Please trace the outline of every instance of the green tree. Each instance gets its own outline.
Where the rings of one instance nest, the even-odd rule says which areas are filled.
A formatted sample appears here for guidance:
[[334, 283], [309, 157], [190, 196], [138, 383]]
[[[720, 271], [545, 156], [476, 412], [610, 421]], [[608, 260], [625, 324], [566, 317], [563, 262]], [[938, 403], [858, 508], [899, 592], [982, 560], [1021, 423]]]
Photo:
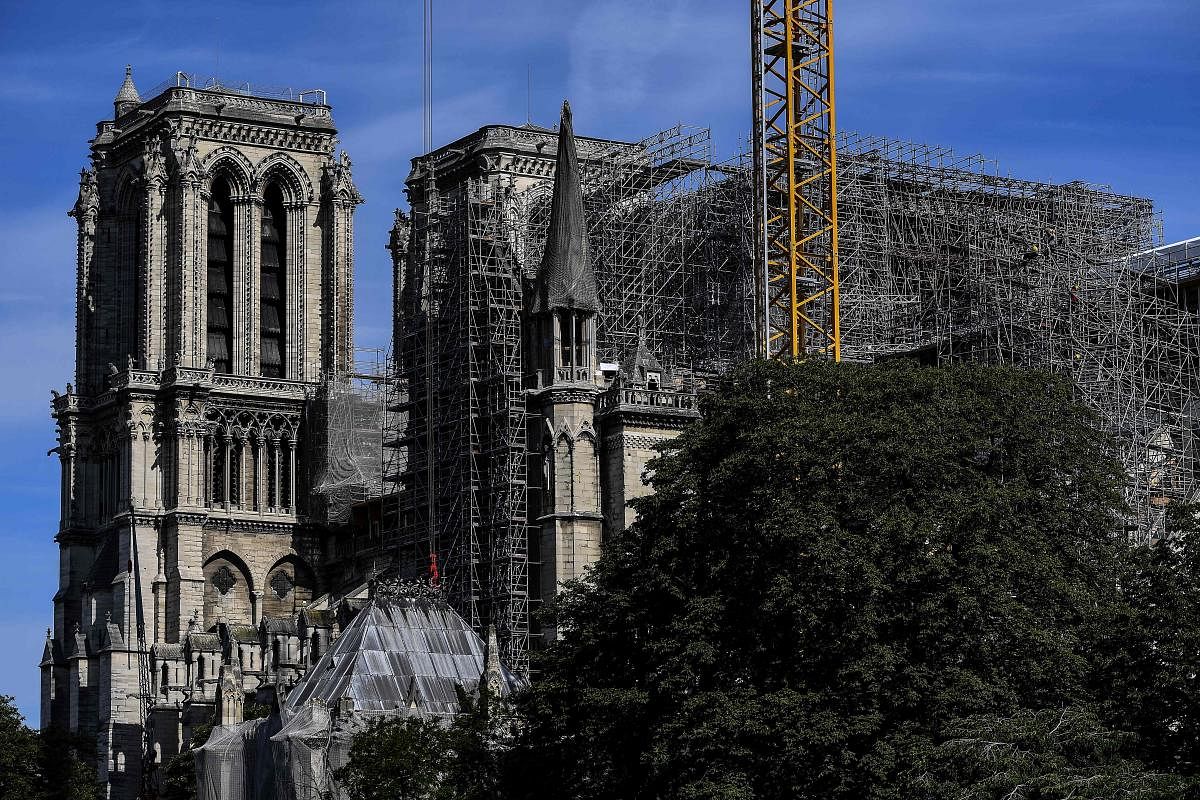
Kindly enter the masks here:
[[349, 797], [355, 800], [435, 800], [442, 797], [441, 788], [450, 756], [450, 742], [447, 728], [436, 721], [410, 717], [374, 720], [353, 740], [347, 765], [337, 772], [336, 780]]
[[511, 775], [539, 775], [539, 781], [511, 781], [515, 796], [593, 798], [917, 798], [939, 751], [971, 718], [1014, 719], [1046, 709], [1093, 708], [1097, 683], [1092, 653], [1104, 630], [1125, 614], [1120, 586], [1131, 568], [1130, 550], [1120, 530], [1122, 476], [1111, 445], [1064, 380], [1040, 372], [961, 366], [933, 370], [905, 363], [871, 366], [754, 362], [734, 371], [720, 392], [704, 401], [704, 416], [652, 465], [654, 494], [637, 502], [639, 522], [611, 540], [587, 580], [561, 595], [556, 612], [566, 634], [540, 660], [541, 678], [522, 703], [526, 729], [511, 757]]
[[27, 800], [41, 795], [41, 782], [38, 733], [26, 727], [22, 716], [15, 706], [13, 696], [0, 695], [0, 800]]
[[1136, 737], [1106, 728], [1090, 710], [1069, 708], [1060, 710], [1022, 711], [1006, 719], [988, 715], [957, 720], [943, 730], [943, 740], [920, 762], [923, 772], [914, 782], [924, 800], [991, 800], [1001, 798], [1032, 800], [1180, 800], [1194, 790], [1194, 782], [1178, 775], [1156, 774], [1131, 756]]
[[0, 696], [0, 800], [93, 800], [102, 796], [94, 767], [90, 766], [92, 751], [86, 739], [51, 729], [40, 732], [28, 728], [10, 696]]
[[1200, 773], [1200, 527], [1197, 506], [1175, 506], [1170, 510], [1168, 527], [1171, 535], [1135, 552], [1135, 562], [1121, 586], [1125, 603], [1120, 610], [1122, 615], [1105, 628], [1096, 652], [1101, 656], [1097, 676], [1097, 695], [1104, 699], [1102, 707], [1111, 724], [1123, 726], [1137, 735], [1137, 755], [1157, 769], [1191, 775]]
[[461, 713], [448, 723], [413, 717], [402, 717], [374, 721], [353, 739], [347, 765], [337, 772], [336, 781], [352, 800], [493, 800], [498, 797], [503, 756], [506, 750], [507, 733], [504, 729], [504, 707], [489, 697], [486, 686], [481, 686], [478, 698], [457, 688]]
[[39, 760], [44, 796], [58, 800], [96, 800], [104, 796], [102, 785], [98, 782], [95, 767], [95, 742], [92, 738], [71, 734], [52, 727], [39, 734]]

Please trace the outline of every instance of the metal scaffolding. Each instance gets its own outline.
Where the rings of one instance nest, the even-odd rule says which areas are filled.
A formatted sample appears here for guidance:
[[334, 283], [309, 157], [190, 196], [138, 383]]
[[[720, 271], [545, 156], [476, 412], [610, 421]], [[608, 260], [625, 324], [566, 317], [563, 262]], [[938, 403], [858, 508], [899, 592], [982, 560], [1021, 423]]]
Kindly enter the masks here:
[[[538, 596], [536, 537], [530, 537], [527, 432], [537, 421], [526, 407], [523, 328], [524, 294], [539, 261], [548, 221], [551, 177], [519, 192], [500, 177], [439, 181], [436, 155], [415, 161], [415, 184], [424, 187], [413, 200], [412, 229], [398, 295], [394, 392], [389, 476], [398, 493], [384, 526], [396, 532], [401, 575], [426, 572], [435, 558], [447, 598], [475, 629], [495, 625], [505, 662], [518, 671], [526, 670], [531, 639], [537, 632], [530, 618]], [[664, 361], [687, 373], [712, 371], [751, 352], [752, 277], [750, 270], [749, 192], [729, 190], [724, 184], [746, 183], [746, 171], [712, 166], [708, 130], [675, 127], [635, 144], [617, 143], [584, 159], [583, 179], [594, 262], [603, 308], [596, 333], [601, 361], [617, 364], [635, 347], [641, 330]]]
[[964, 361], [1042, 368], [1071, 377], [1080, 396], [1121, 444], [1121, 459], [1130, 477], [1125, 496], [1131, 508], [1130, 527], [1141, 539], [1161, 533], [1164, 510], [1171, 501], [1190, 497], [1193, 490], [1192, 399], [1198, 375], [1196, 318], [1183, 304], [1183, 285], [1163, 262], [1142, 254], [1154, 239], [1155, 219], [1151, 202], [1078, 182], [1059, 185], [1018, 180], [999, 175], [994, 166], [978, 156], [958, 158], [950, 150], [848, 134], [839, 141], [842, 330], [844, 358], [863, 361], [910, 355], [932, 364]]
[[[1150, 202], [1077, 183], [1059, 185], [1013, 180], [979, 157], [957, 158], [949, 150], [845, 134], [839, 140], [842, 357], [861, 362], [906, 355], [934, 365], [960, 361], [1040, 367], [1072, 377], [1083, 399], [1118, 438], [1129, 475], [1130, 528], [1143, 537], [1159, 534], [1166, 505], [1193, 493], [1192, 398], [1199, 369], [1195, 316], [1187, 310], [1178, 260], [1147, 255], [1156, 222]], [[452, 149], [416, 159], [410, 185], [413, 230], [399, 275], [393, 382], [388, 383], [392, 452], [385, 471], [397, 492], [385, 507], [385, 530], [394, 531], [401, 575], [426, 574], [435, 558], [448, 599], [477, 631], [495, 624], [505, 662], [523, 673], [537, 628], [532, 616], [539, 596], [537, 538], [528, 515], [537, 483], [527, 473], [527, 434], [539, 421], [525, 406], [524, 297], [542, 253], [553, 173], [518, 191], [506, 176], [438, 178], [439, 164], [452, 164]], [[714, 165], [707, 130], [676, 127], [640, 142], [588, 145], [582, 165], [586, 212], [601, 302], [597, 338], [600, 361], [618, 364], [636, 347], [640, 331], [664, 365], [697, 384], [755, 351], [754, 190], [748, 156]]]

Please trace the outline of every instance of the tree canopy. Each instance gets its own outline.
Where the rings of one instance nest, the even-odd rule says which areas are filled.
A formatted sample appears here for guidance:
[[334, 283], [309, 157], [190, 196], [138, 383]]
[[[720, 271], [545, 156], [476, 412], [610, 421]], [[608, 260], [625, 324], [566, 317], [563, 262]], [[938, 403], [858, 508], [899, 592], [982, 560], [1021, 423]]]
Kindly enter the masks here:
[[[1008, 775], [1066, 764], [1082, 774], [1095, 767], [1117, 782], [1140, 781], [1163, 768], [1162, 754], [1111, 727], [1129, 707], [1107, 699], [1117, 652], [1132, 671], [1146, 642], [1119, 632], [1131, 628], [1150, 638], [1154, 615], [1137, 621], [1130, 582], [1140, 563], [1121, 526], [1123, 475], [1109, 440], [1064, 380], [1040, 372], [970, 366], [931, 369], [905, 363], [872, 366], [754, 362], [730, 374], [723, 390], [705, 401], [703, 417], [652, 464], [654, 494], [636, 503], [640, 521], [610, 541], [589, 578], [562, 596], [556, 612], [566, 636], [543, 654], [540, 679], [525, 700], [526, 731], [513, 756], [547, 777], [526, 796], [594, 798], [894, 798], [950, 796], [975, 773], [947, 769], [947, 743], [957, 742], [953, 764], [973, 753], [985, 771], [993, 754], [965, 749], [966, 730], [1004, 732], [1046, 744], [1042, 753]], [[1109, 747], [1074, 750], [1038, 728], [1062, 712], [1103, 727]], [[1124, 682], [1131, 702], [1144, 702], [1140, 677]], [[1180, 648], [1180, 668], [1196, 670], [1196, 652]], [[1178, 796], [1181, 778], [1156, 780]]]
[[53, 730], [39, 732], [26, 727], [23, 718], [13, 703], [13, 697], [0, 695], [0, 800], [95, 800], [103, 795], [94, 771], [85, 762], [91, 754], [89, 741]]
[[[636, 502], [638, 522], [606, 542], [602, 557], [585, 578], [568, 587], [552, 610], [563, 637], [539, 653], [535, 684], [517, 703], [518, 733], [502, 756], [489, 763], [503, 796], [514, 798], [733, 800], [804, 797], [825, 800], [1127, 798], [1150, 800], [1195, 796], [1200, 743], [1200, 534], [1150, 546], [1131, 546], [1125, 528], [1121, 470], [1113, 445], [1064, 379], [1040, 372], [975, 366], [923, 368], [907, 362], [871, 366], [750, 362], [703, 402], [703, 417], [651, 464], [653, 494]], [[1191, 509], [1175, 508], [1175, 527], [1198, 527]]]

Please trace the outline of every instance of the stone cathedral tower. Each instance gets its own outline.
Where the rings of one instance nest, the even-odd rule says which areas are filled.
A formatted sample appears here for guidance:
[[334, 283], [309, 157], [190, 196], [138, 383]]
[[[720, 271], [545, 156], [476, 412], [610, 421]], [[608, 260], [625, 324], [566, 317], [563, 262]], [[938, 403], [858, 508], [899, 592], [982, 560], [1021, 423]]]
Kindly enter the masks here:
[[[264, 619], [294, 614], [319, 589], [320, 526], [305, 514], [306, 449], [300, 420], [319, 380], [345, 373], [351, 365], [353, 213], [362, 200], [352, 182], [350, 159], [336, 155], [335, 129], [323, 91], [294, 96], [194, 84], [183, 73], [143, 101], [128, 69], [110, 120], [100, 121], [72, 214], [78, 225], [76, 378], [52, 402], [61, 464], [60, 583], [42, 667], [42, 721], [96, 738], [99, 776], [113, 798], [137, 795], [145, 749], [164, 759], [177, 749], [187, 723], [182, 708], [218, 693], [213, 630], [246, 630]], [[262, 664], [243, 663], [244, 672], [268, 678]], [[148, 718], [154, 735], [142, 738]]]

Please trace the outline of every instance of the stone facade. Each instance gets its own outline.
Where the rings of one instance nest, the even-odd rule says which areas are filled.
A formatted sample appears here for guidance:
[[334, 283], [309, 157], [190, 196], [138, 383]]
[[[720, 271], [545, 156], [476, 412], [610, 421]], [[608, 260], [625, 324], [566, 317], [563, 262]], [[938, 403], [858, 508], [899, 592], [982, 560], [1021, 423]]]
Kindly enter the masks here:
[[[99, 777], [112, 797], [136, 797], [147, 748], [160, 760], [174, 754], [192, 722], [207, 717], [217, 696], [219, 671], [229, 655], [242, 650], [239, 681], [272, 681], [305, 659], [294, 615], [321, 589], [322, 525], [307, 514], [302, 420], [317, 383], [348, 372], [352, 359], [353, 213], [361, 199], [352, 182], [350, 159], [336, 153], [336, 131], [323, 94], [310, 103], [192, 85], [180, 79], [143, 103], [128, 71], [110, 119], [99, 123], [72, 217], [77, 221], [76, 377], [53, 401], [61, 466], [60, 579], [43, 663], [42, 722], [96, 737]], [[143, 716], [152, 723], [150, 738], [143, 738]]]
[[[585, 161], [631, 150], [632, 144], [574, 137], [567, 109], [560, 129], [488, 127], [452, 145], [428, 196], [414, 204], [414, 218], [438, 205], [437, 186], [477, 183], [480, 169], [502, 197], [552, 183], [550, 229], [536, 274], [522, 252], [501, 283], [511, 289], [512, 338], [489, 356], [510, 397], [489, 446], [509, 486], [502, 529], [519, 531], [520, 555], [498, 572], [498, 539], [467, 559], [452, 548], [403, 556], [405, 497], [414, 508], [420, 469], [404, 472], [405, 490], [335, 516], [322, 489], [359, 440], [331, 427], [329, 407], [352, 367], [353, 214], [360, 198], [346, 154], [336, 155], [335, 131], [328, 104], [171, 84], [144, 103], [128, 73], [109, 121], [101, 121], [72, 215], [77, 221], [77, 374], [53, 403], [61, 465], [60, 583], [42, 665], [42, 722], [96, 738], [98, 777], [111, 797], [135, 797], [152, 770], [177, 753], [197, 723], [240, 720], [246, 700], [282, 698], [332, 646], [361, 605], [354, 597], [381, 572], [420, 577], [440, 563], [443, 578], [492, 571], [482, 601], [465, 592], [447, 597], [480, 636], [486, 631], [522, 671], [528, 654], [513, 644], [528, 636], [528, 603], [551, 601], [564, 581], [582, 576], [599, 556], [603, 541], [635, 520], [627, 501], [649, 491], [644, 480], [648, 462], [697, 415], [695, 392], [661, 365], [642, 338], [621, 364], [599, 363], [601, 314], [588, 244], [576, 146]], [[416, 237], [410, 217], [399, 213], [389, 243], [396, 269], [396, 341], [426, 309], [408, 297], [414, 261], [446, 245], [433, 228]], [[448, 393], [408, 403], [441, 421], [457, 409]], [[435, 503], [458, 507], [464, 492], [439, 477]]]

